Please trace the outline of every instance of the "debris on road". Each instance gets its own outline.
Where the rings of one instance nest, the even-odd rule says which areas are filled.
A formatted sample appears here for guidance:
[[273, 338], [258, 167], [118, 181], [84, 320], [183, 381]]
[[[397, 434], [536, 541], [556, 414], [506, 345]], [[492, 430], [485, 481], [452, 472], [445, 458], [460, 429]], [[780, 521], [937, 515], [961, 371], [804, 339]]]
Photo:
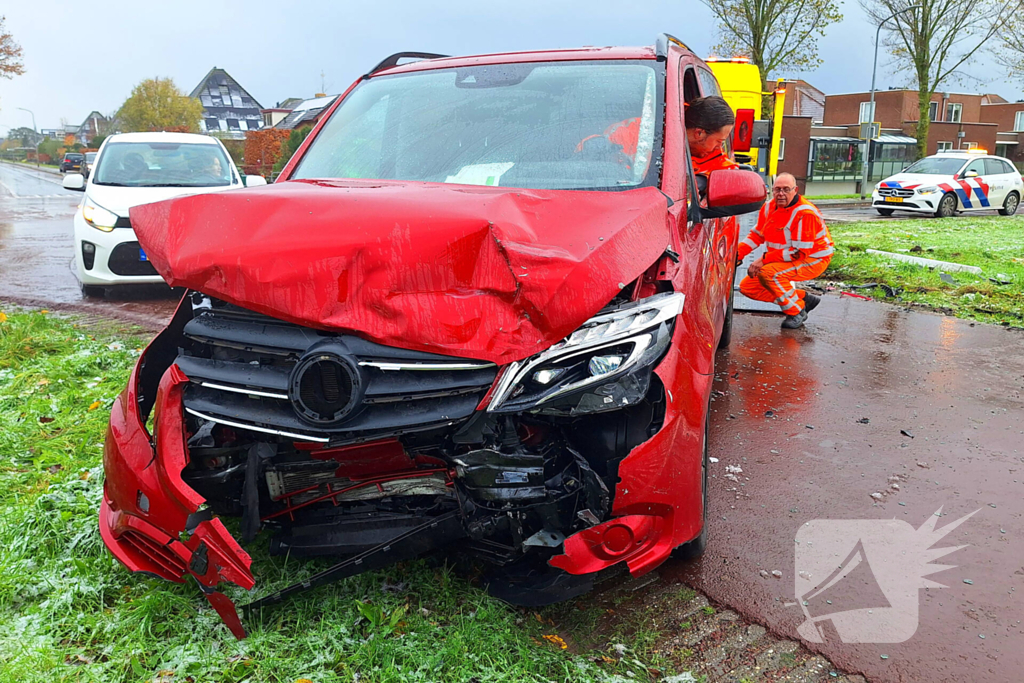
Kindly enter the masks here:
[[867, 424], [870, 422], [869, 418], [865, 417], [861, 418], [856, 421], [861, 424]]
[[895, 298], [898, 295], [902, 293], [903, 289], [901, 288], [895, 288], [889, 285], [882, 283], [877, 283], [873, 282], [859, 285], [846, 285], [848, 289], [853, 290], [880, 288], [885, 292], [887, 296]]
[[915, 438], [913, 434], [908, 431], [904, 429], [901, 429], [900, 432], [901, 435], [911, 438], [911, 439]]
[[842, 291], [840, 297], [846, 296], [859, 299], [868, 301], [872, 300], [871, 297], [847, 291]]
[[933, 268], [941, 268], [951, 271], [961, 271], [968, 272], [980, 275], [983, 271], [979, 267], [930, 259], [902, 254], [871, 249], [867, 249], [866, 253], [884, 257], [916, 265]]

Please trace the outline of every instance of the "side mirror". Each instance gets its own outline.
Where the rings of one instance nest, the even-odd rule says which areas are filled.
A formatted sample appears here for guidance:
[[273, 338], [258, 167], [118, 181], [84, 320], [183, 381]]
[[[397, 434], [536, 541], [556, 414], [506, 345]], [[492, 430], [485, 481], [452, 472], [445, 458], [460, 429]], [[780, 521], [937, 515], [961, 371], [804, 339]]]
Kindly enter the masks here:
[[969, 170], [964, 173], [963, 177], [966, 178], [974, 178], [979, 176], [978, 172], [973, 170]]
[[85, 192], [85, 177], [79, 173], [69, 173], [64, 176], [62, 184], [65, 189]]
[[708, 179], [707, 206], [701, 208], [701, 218], [717, 218], [745, 214], [759, 210], [764, 203], [767, 195], [765, 183], [761, 176], [755, 172], [742, 170], [723, 170], [711, 172]]
[[243, 178], [243, 182], [245, 187], [252, 187], [265, 186], [267, 183], [266, 179], [260, 175], [244, 175]]

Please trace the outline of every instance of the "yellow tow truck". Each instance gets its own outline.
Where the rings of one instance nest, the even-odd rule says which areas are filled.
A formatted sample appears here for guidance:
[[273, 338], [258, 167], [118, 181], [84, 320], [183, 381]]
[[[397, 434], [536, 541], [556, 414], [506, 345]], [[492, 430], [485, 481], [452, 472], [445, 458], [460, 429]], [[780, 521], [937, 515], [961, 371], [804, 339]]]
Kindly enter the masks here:
[[[772, 179], [777, 174], [778, 154], [784, 109], [785, 89], [781, 78], [773, 92], [764, 92], [758, 68], [744, 57], [724, 58], [710, 57], [705, 61], [712, 70], [721, 88], [723, 97], [733, 109], [736, 119], [732, 143], [735, 160], [739, 163], [749, 165], [767, 179]], [[771, 101], [774, 110], [772, 121], [761, 117], [765, 103]]]

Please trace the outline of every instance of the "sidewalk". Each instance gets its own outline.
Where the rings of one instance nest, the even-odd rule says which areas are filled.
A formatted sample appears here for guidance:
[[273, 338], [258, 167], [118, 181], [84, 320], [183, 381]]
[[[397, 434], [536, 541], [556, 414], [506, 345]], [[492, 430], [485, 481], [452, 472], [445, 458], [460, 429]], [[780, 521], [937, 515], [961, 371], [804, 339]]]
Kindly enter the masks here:
[[862, 200], [858, 198], [838, 199], [816, 199], [812, 197], [807, 197], [808, 201], [820, 206], [871, 206], [871, 199], [868, 197]]
[[32, 163], [18, 162], [14, 162], [6, 160], [0, 160], [0, 163], [3, 163], [12, 166], [45, 173], [57, 176], [63, 176], [57, 168], [44, 165], [37, 166]]

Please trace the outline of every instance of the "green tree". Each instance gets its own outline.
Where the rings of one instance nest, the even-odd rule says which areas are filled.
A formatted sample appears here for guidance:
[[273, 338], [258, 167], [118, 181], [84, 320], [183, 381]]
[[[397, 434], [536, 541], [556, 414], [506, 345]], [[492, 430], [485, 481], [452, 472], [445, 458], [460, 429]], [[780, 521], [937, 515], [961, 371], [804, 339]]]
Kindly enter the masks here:
[[116, 116], [124, 132], [171, 130], [193, 132], [198, 132], [203, 110], [202, 105], [198, 99], [190, 98], [180, 91], [171, 79], [155, 78], [145, 80], [136, 85], [131, 94], [122, 105]]
[[61, 141], [56, 140], [46, 137], [39, 144], [37, 149], [39, 156], [44, 155], [48, 156], [51, 162], [59, 162], [61, 159], [57, 159], [59, 149], [63, 146]]
[[716, 16], [719, 41], [713, 48], [718, 54], [725, 56], [747, 56], [759, 69], [762, 83], [785, 69], [791, 76], [793, 71], [813, 68], [821, 64], [817, 49], [817, 41], [824, 33], [825, 28], [843, 18], [834, 0], [701, 0]]
[[917, 83], [919, 115], [916, 128], [917, 154], [919, 158], [927, 155], [927, 143], [930, 125], [929, 108], [932, 96], [937, 89], [948, 82], [954, 82], [965, 77], [961, 70], [989, 40], [1003, 30], [1008, 19], [1022, 9], [1020, 0], [975, 0], [971, 2], [952, 2], [948, 0], [861, 0], [862, 6], [876, 26], [890, 17], [895, 16], [882, 24], [885, 43], [895, 59], [896, 72], [909, 71]]
[[288, 138], [281, 143], [281, 154], [273, 169], [276, 172], [280, 172], [301, 145], [312, 129], [309, 125], [298, 129], [293, 129], [290, 133]]

